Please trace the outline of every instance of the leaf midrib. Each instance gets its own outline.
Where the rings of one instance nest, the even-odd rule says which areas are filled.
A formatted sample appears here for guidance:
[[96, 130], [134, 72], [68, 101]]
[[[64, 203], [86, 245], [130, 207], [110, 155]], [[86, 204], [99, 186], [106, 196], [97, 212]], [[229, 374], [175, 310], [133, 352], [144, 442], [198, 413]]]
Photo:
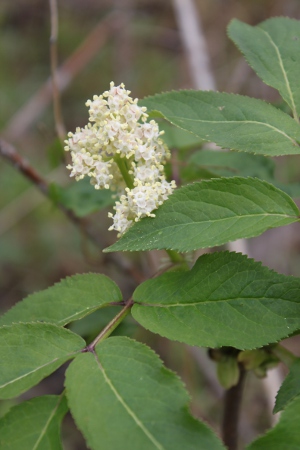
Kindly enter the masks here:
[[4, 384], [0, 385], [0, 389], [4, 388], [11, 384], [19, 381], [24, 378], [25, 378], [30, 375], [58, 361], [61, 359], [63, 359], [71, 357], [74, 355], [78, 354], [81, 350], [78, 352], [71, 353], [64, 356], [58, 357], [49, 362], [38, 367], [33, 370], [22, 375], [9, 381]]
[[[274, 217], [278, 216], [280, 219], [283, 218], [292, 218], [296, 220], [298, 216], [294, 216], [285, 214], [277, 213], [273, 214], [273, 213], [264, 214], [260, 213], [261, 214], [254, 214], [234, 215], [234, 216], [217, 219], [203, 220], [182, 223], [162, 226], [161, 225], [160, 230], [162, 230], [170, 228], [174, 229], [182, 227], [190, 226], [199, 224], [216, 223], [223, 222], [231, 220], [237, 220], [247, 218], [257, 217], [258, 218], [274, 216]], [[157, 233], [157, 230], [155, 230], [148, 233], [147, 232], [147, 236], [153, 233]], [[137, 237], [136, 239], [141, 239], [141, 237]], [[186, 217], [186, 215], [182, 213], [185, 217]]]
[[279, 62], [280, 67], [282, 71], [287, 90], [289, 95], [293, 113], [295, 119], [297, 119], [297, 113], [296, 106], [294, 100], [294, 99], [290, 85], [288, 78], [283, 62], [279, 48], [275, 43], [272, 38], [268, 32], [261, 28], [263, 32], [267, 37], [274, 48]]
[[[288, 302], [293, 304], [298, 303], [291, 300], [273, 297], [237, 297], [233, 298], [225, 298], [214, 300], [201, 301], [188, 303], [175, 303], [171, 304], [151, 303], [147, 303], [136, 301], [133, 303], [140, 306], [167, 308], [177, 307], [196, 306], [207, 305], [226, 302], [227, 303], [237, 301], [239, 300], [244, 301], [248, 301], [255, 300], [258, 302], [277, 300], [280, 300], [284, 302]], [[266, 306], [265, 304], [261, 306]]]
[[[291, 141], [294, 145], [298, 146], [298, 143], [292, 138], [284, 132], [281, 130], [267, 123], [257, 121], [243, 120], [213, 120], [195, 119], [177, 116], [168, 116], [168, 120], [172, 121], [180, 120], [193, 122], [210, 123], [223, 124], [221, 123], [230, 124], [253, 124], [265, 126], [272, 129], [276, 132], [280, 133], [281, 134]], [[193, 133], [197, 134], [196, 132]]]
[[99, 359], [98, 354], [94, 353], [95, 358], [98, 366], [106, 382], [118, 401], [119, 401], [126, 411], [129, 414], [136, 424], [143, 432], [147, 437], [155, 446], [159, 450], [166, 450], [166, 448], [161, 445], [155, 438], [152, 434], [138, 418], [125, 401], [119, 393], [106, 373]]
[[48, 428], [52, 420], [55, 415], [62, 400], [62, 396], [60, 396], [56, 405], [49, 416], [48, 420], [46, 421], [45, 425], [40, 434], [32, 450], [37, 450], [38, 446], [45, 435]]

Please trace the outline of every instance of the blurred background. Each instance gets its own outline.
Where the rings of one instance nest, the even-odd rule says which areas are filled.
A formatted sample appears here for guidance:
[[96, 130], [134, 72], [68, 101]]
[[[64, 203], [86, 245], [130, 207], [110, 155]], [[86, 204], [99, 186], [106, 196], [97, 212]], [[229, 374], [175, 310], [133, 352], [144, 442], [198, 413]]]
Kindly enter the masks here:
[[[110, 199], [97, 193], [86, 182], [77, 190], [65, 167], [65, 157], [56, 130], [52, 101], [50, 51], [51, 19], [49, 2], [40, 0], [1, 0], [0, 5], [1, 38], [0, 43], [0, 134], [13, 148], [8, 158], [7, 148], [0, 149], [0, 313], [29, 294], [47, 287], [69, 275], [86, 272], [105, 273], [115, 280], [127, 299], [138, 283], [154, 273], [164, 261], [164, 252], [150, 252], [149, 256], [133, 254], [102, 254], [101, 250], [116, 240], [116, 234], [107, 232]], [[300, 19], [300, 0], [135, 0], [64, 0], [58, 2], [58, 15], [51, 20], [58, 18], [56, 92], [61, 91], [61, 123], [68, 131], [84, 125], [89, 121], [85, 100], [108, 89], [111, 80], [118, 84], [123, 81], [134, 97], [138, 98], [168, 90], [184, 88], [209, 89], [238, 93], [267, 100], [281, 106], [277, 92], [262, 83], [227, 36], [226, 28], [231, 19], [236, 18], [253, 25], [274, 16], [287, 16]], [[218, 384], [213, 363], [207, 358], [205, 350], [197, 350], [150, 335], [129, 320], [117, 331], [147, 342], [158, 352], [168, 366], [180, 374], [193, 398], [191, 407], [194, 414], [208, 422], [218, 433], [220, 425], [222, 389]], [[296, 224], [276, 230], [272, 230], [246, 243], [238, 243], [236, 248], [280, 272], [300, 276], [300, 240]], [[283, 377], [282, 370], [262, 382], [253, 377], [248, 377], [241, 423], [242, 442], [248, 442], [274, 423], [271, 413], [278, 384]], [[74, 330], [90, 340], [116, 311], [109, 308], [73, 325]], [[283, 182], [299, 183], [298, 157], [276, 158], [276, 176]], [[61, 392], [64, 367], [21, 398]], [[76, 450], [87, 448], [68, 415], [63, 431], [65, 449]], [[0, 416], [11, 405], [13, 401], [0, 403]], [[297, 341], [289, 340], [286, 345], [297, 353]], [[19, 171], [21, 165], [30, 178]], [[197, 148], [197, 143], [190, 143], [189, 147]], [[46, 197], [38, 188], [48, 192]]]

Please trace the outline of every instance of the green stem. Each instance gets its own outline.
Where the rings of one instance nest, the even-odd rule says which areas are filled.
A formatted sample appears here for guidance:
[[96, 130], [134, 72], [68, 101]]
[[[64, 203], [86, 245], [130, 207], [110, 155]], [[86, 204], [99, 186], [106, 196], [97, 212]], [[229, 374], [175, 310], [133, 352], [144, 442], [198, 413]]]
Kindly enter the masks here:
[[166, 249], [166, 253], [167, 252], [169, 256], [171, 261], [174, 263], [180, 263], [185, 262], [185, 261], [182, 255], [181, 255], [177, 252], [173, 250]]
[[128, 172], [128, 168], [126, 162], [126, 158], [122, 158], [118, 155], [114, 155], [114, 160], [118, 166], [119, 169], [126, 184], [129, 189], [133, 189], [134, 188], [134, 184], [132, 178]]
[[133, 305], [133, 301], [131, 298], [126, 304], [124, 307], [100, 333], [83, 351], [84, 352], [94, 352], [95, 348], [96, 345], [101, 341], [107, 338], [117, 327], [124, 319], [128, 314], [130, 310]]
[[294, 354], [281, 345], [279, 344], [278, 344], [271, 349], [271, 350], [273, 354], [289, 368], [297, 358]]
[[181, 263], [179, 264], [185, 263], [186, 265], [186, 261], [182, 255], [174, 250], [170, 250], [166, 249], [166, 251], [168, 254], [171, 261], [175, 264]]

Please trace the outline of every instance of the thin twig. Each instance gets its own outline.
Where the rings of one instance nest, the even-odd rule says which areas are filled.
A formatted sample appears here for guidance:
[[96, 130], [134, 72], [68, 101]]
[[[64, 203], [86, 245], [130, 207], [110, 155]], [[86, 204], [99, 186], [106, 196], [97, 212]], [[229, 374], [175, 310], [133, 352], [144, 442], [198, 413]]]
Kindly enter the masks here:
[[216, 90], [214, 78], [210, 69], [210, 63], [205, 39], [199, 15], [196, 8], [193, 0], [173, 0], [173, 4], [176, 17], [181, 34], [182, 40], [186, 53], [190, 68], [190, 72], [195, 88], [203, 90]]
[[[24, 175], [28, 179], [48, 198], [50, 198], [50, 191], [48, 183], [22, 156], [20, 156], [13, 146], [4, 140], [0, 138], [0, 155], [8, 161], [13, 167]], [[99, 246], [101, 242], [98, 237], [91, 232], [82, 219], [76, 216], [73, 211], [65, 207], [65, 206], [58, 202], [57, 205], [60, 210], [85, 234], [95, 243]]]
[[126, 303], [123, 309], [110, 321], [94, 340], [82, 350], [83, 354], [85, 352], [94, 352], [95, 348], [95, 347], [99, 342], [103, 340], [111, 334], [124, 319], [128, 314], [130, 310], [134, 303], [132, 299], [129, 299]]
[[223, 419], [222, 428], [222, 437], [225, 445], [227, 446], [228, 450], [238, 450], [238, 428], [240, 412], [243, 390], [246, 372], [244, 368], [240, 365], [240, 375], [238, 383], [234, 386], [229, 389], [225, 392], [224, 405]]
[[36, 186], [44, 195], [48, 196], [49, 190], [47, 183], [26, 160], [19, 155], [14, 147], [10, 144], [4, 140], [0, 138], [0, 155], [13, 165], [14, 168], [20, 172]]
[[[0, 155], [12, 165], [17, 170], [25, 176], [33, 185], [37, 187], [39, 191], [43, 193], [46, 198], [50, 199], [50, 191], [48, 182], [23, 158], [10, 143], [6, 142], [4, 139], [0, 138]], [[57, 201], [56, 205], [65, 215], [80, 231], [86, 237], [99, 248], [103, 247], [103, 242], [100, 238], [99, 235], [91, 231], [86, 221], [78, 217], [74, 212]], [[111, 259], [117, 267], [119, 267], [121, 271], [129, 274], [135, 281], [138, 285], [144, 279], [137, 269], [132, 266], [129, 262], [125, 262], [123, 256], [119, 254], [116, 258], [113, 254]], [[109, 259], [109, 254], [104, 257]]]
[[57, 134], [60, 140], [62, 145], [66, 136], [66, 130], [63, 119], [61, 107], [60, 97], [60, 93], [58, 88], [57, 75], [58, 58], [57, 51], [58, 29], [58, 13], [57, 4], [56, 0], [49, 0], [50, 12], [51, 31], [50, 40], [50, 51], [51, 73], [52, 86], [53, 104], [55, 125]]

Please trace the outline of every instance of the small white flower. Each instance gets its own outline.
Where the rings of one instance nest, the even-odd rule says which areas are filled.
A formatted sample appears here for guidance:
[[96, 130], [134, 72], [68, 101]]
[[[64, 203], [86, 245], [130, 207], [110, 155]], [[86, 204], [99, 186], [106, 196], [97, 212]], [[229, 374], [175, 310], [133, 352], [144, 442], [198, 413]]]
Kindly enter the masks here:
[[[147, 122], [146, 108], [138, 106], [138, 100], [130, 97], [130, 91], [126, 90], [124, 84], [117, 86], [112, 82], [109, 90], [99, 96], [95, 95], [92, 100], [85, 102], [89, 109], [89, 124], [83, 128], [77, 128], [75, 133], [69, 133], [66, 142], [65, 150], [70, 151], [72, 162], [68, 167], [71, 171], [70, 176], [74, 176], [78, 180], [88, 175], [96, 189], [110, 189], [120, 195], [120, 201], [116, 203], [114, 216], [111, 212], [109, 216], [113, 219], [113, 224], [110, 228], [118, 231], [119, 235], [124, 234], [134, 222], [145, 216], [154, 217], [153, 211], [159, 207], [172, 193], [176, 186], [174, 180], [170, 183], [165, 180], [163, 163], [170, 157], [170, 153], [166, 146], [160, 138], [161, 133], [157, 123], [153, 120]], [[125, 158], [122, 163], [132, 180], [133, 189], [126, 188], [125, 182], [118, 167], [121, 158]]]

